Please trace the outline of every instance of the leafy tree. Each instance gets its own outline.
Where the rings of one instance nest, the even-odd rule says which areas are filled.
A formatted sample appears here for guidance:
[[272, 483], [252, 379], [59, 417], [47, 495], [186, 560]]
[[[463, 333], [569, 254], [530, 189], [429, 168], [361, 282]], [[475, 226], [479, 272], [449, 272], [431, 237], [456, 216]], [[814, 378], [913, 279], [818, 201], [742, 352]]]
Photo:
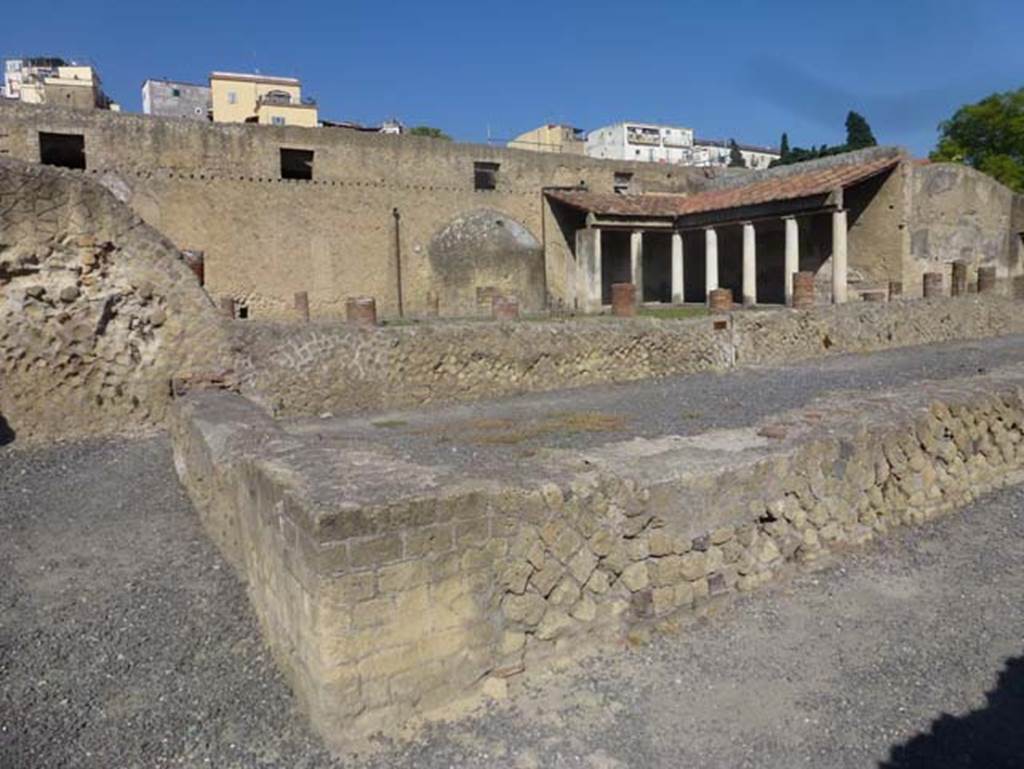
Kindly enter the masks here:
[[930, 155], [931, 160], [961, 162], [988, 174], [1018, 192], [1024, 192], [1024, 89], [993, 94], [976, 103], [963, 106], [949, 119], [939, 125], [940, 136], [937, 147]]
[[847, 116], [845, 124], [847, 133], [846, 150], [854, 150], [869, 147], [877, 146], [877, 142], [867, 121], [863, 116], [854, 111], [850, 111]]
[[438, 128], [425, 125], [419, 125], [410, 128], [407, 133], [410, 135], [431, 137], [446, 140], [451, 140], [451, 137]]
[[784, 161], [790, 153], [790, 148], [789, 144], [788, 135], [786, 132], [783, 132], [780, 143], [780, 160]]
[[728, 167], [733, 168], [746, 168], [747, 164], [735, 140], [731, 139], [729, 145], [729, 158]]

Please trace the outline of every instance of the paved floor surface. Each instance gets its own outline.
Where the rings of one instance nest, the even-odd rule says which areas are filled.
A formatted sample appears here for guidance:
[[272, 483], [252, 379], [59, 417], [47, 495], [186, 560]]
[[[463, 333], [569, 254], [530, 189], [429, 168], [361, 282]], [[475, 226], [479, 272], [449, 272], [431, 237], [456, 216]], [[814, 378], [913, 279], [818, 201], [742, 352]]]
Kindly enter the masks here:
[[725, 374], [700, 374], [523, 395], [515, 397], [361, 417], [295, 420], [290, 423], [296, 431], [316, 432], [344, 446], [347, 442], [363, 447], [375, 442], [409, 460], [469, 469], [479, 474], [499, 473], [520, 457], [532, 456], [544, 448], [580, 448], [635, 436], [651, 437], [669, 434], [695, 434], [712, 429], [742, 427], [777, 413], [799, 407], [816, 397], [835, 390], [867, 390], [905, 386], [915, 382], [971, 375], [1002, 365], [1024, 362], [1024, 336], [1018, 335], [959, 343], [913, 347], [865, 355], [836, 355], [793, 365], [735, 369]]

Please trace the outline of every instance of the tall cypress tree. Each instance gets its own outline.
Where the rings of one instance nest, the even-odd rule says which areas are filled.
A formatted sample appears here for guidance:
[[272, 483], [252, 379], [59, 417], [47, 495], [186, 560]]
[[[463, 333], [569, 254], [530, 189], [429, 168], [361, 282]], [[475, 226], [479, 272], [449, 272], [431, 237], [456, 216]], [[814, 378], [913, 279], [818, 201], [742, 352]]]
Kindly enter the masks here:
[[747, 164], [735, 140], [731, 138], [730, 143], [729, 158], [728, 167], [735, 168], [746, 168]]
[[790, 147], [787, 133], [783, 132], [781, 137], [780, 146], [780, 160], [785, 161], [790, 153]]
[[877, 142], [867, 121], [863, 116], [856, 112], [850, 111], [846, 119], [847, 138], [846, 145], [846, 149], [853, 150], [868, 147], [877, 146]]

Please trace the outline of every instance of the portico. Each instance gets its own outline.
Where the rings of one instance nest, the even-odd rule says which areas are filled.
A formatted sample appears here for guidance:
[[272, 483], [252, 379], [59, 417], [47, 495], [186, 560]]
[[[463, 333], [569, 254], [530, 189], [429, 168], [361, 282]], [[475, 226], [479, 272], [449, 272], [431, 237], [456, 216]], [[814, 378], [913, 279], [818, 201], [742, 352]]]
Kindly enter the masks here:
[[[583, 251], [584, 277], [575, 283], [584, 292], [576, 297], [578, 309], [597, 312], [610, 302], [610, 285], [615, 282], [633, 282], [637, 287], [637, 302], [673, 304], [706, 302], [709, 292], [719, 287], [731, 289], [735, 300], [747, 306], [792, 304], [794, 272], [809, 271], [818, 275], [818, 296], [837, 304], [849, 300], [849, 237], [851, 214], [844, 202], [846, 191], [893, 169], [895, 160], [885, 159], [868, 163], [841, 165], [808, 172], [752, 174], [747, 184], [737, 184], [734, 177], [724, 178], [722, 188], [691, 195], [621, 195], [572, 190], [547, 193], [554, 202], [586, 211], [586, 228], [577, 231], [577, 266]], [[856, 219], [863, 209], [861, 193], [852, 216]], [[599, 266], [600, 281], [595, 280], [593, 270]]]

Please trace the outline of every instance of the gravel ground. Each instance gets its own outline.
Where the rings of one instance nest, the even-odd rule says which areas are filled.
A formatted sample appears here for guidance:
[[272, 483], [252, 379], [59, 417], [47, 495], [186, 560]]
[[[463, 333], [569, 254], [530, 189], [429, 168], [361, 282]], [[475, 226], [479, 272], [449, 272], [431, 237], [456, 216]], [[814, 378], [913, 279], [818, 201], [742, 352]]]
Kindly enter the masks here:
[[[531, 394], [497, 400], [351, 418], [295, 420], [290, 423], [296, 431], [321, 433], [342, 444], [348, 442], [363, 447], [376, 441], [409, 460], [468, 468], [477, 474], [499, 473], [511, 462], [545, 448], [581, 448], [628, 437], [695, 434], [712, 429], [743, 427], [763, 418], [798, 407], [830, 391], [890, 389], [921, 381], [971, 375], [1002, 365], [1024, 362], [1024, 336], [1017, 335], [962, 343], [913, 347], [865, 355], [845, 355], [818, 359], [795, 365], [736, 369], [725, 374], [699, 374]], [[581, 429], [565, 429], [565, 415], [582, 415]]]
[[374, 755], [333, 761], [309, 732], [263, 646], [240, 584], [205, 537], [174, 475], [165, 437], [81, 443], [36, 450], [0, 449], [0, 768], [73, 767], [377, 767], [381, 769], [469, 767], [589, 767], [880, 767], [904, 769], [1024, 766], [1024, 488], [1008, 488], [923, 528], [907, 529], [826, 569], [801, 576], [721, 609], [718, 616], [585, 661], [568, 671], [540, 673], [519, 684], [510, 699], [456, 722], [431, 726], [411, 742], [381, 744]]

